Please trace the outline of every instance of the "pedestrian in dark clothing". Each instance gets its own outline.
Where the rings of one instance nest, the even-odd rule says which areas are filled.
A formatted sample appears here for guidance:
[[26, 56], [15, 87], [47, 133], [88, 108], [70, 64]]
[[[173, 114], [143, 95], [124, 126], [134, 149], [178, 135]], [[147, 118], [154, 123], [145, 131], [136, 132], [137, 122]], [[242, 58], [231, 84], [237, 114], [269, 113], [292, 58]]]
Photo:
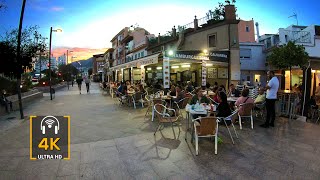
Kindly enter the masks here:
[[74, 80], [75, 79], [71, 79], [71, 84], [73, 88]]
[[83, 79], [80, 77], [79, 78], [78, 77], [76, 81], [78, 85], [79, 92], [81, 95], [81, 88]]
[[[218, 98], [220, 101], [220, 102], [216, 110], [216, 117], [227, 117], [231, 115], [231, 113], [232, 113], [227, 100], [227, 95], [222, 91], [221, 90], [218, 94]], [[226, 122], [228, 126], [229, 124], [230, 126], [231, 122], [232, 121], [228, 120]], [[222, 121], [218, 124], [223, 124], [224, 126], [224, 122]]]
[[88, 94], [90, 91], [90, 80], [87, 76], [85, 80], [85, 81], [87, 92]]
[[12, 104], [12, 102], [7, 99], [6, 96], [6, 92], [4, 89], [1, 94], [1, 97], [0, 102], [2, 106], [5, 106], [6, 112], [9, 113], [8, 105], [9, 107], [10, 105], [10, 110], [13, 111]]

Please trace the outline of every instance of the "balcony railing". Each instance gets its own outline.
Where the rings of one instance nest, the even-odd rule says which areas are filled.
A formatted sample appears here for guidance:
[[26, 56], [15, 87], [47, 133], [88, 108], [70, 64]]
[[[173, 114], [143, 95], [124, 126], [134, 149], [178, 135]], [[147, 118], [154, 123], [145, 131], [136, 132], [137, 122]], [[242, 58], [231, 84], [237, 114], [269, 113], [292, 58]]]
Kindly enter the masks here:
[[289, 42], [287, 41], [292, 41], [298, 43], [311, 43], [311, 36], [310, 32], [306, 31], [295, 31], [285, 30], [284, 33], [286, 36], [286, 41]]

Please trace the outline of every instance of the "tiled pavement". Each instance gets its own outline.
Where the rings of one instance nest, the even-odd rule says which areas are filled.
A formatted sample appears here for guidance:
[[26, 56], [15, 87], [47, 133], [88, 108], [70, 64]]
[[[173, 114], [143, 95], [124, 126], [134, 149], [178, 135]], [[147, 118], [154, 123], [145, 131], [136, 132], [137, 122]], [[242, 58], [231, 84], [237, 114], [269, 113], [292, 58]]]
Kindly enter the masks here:
[[33, 161], [29, 160], [29, 120], [7, 119], [9, 117], [19, 117], [17, 112], [0, 118], [0, 179], [117, 179], [235, 179], [320, 179], [320, 126], [315, 124], [278, 118], [276, 128], [264, 129], [257, 126], [262, 122], [257, 119], [253, 131], [249, 127], [249, 123], [245, 123], [243, 131], [237, 127], [240, 138], [236, 140], [236, 144], [232, 145], [225, 128], [221, 127], [219, 131], [224, 143], [218, 145], [218, 155], [214, 155], [214, 146], [211, 140], [200, 140], [200, 155], [195, 157], [194, 146], [190, 142], [190, 134], [186, 142], [184, 138], [184, 122], [182, 122], [182, 130], [178, 140], [172, 140], [173, 136], [170, 127], [165, 129], [153, 136], [156, 123], [144, 118], [145, 109], [140, 108], [135, 110], [131, 108], [117, 106], [116, 101], [100, 92], [97, 84], [93, 84], [93, 91], [89, 94], [84, 93], [80, 96], [75, 87], [61, 92], [57, 92], [56, 97], [53, 101], [48, 100], [48, 95], [25, 109], [25, 115], [71, 115], [71, 160], [43, 160]]

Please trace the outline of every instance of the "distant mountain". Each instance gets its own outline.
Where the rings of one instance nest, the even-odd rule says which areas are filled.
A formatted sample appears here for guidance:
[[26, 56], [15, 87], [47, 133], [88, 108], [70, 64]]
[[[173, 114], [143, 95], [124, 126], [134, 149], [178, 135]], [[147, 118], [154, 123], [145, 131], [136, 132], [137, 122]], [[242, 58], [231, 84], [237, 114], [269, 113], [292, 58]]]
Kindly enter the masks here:
[[71, 63], [74, 67], [79, 68], [81, 66], [83, 68], [92, 68], [93, 66], [93, 57], [90, 58], [86, 60], [81, 60], [74, 62]]

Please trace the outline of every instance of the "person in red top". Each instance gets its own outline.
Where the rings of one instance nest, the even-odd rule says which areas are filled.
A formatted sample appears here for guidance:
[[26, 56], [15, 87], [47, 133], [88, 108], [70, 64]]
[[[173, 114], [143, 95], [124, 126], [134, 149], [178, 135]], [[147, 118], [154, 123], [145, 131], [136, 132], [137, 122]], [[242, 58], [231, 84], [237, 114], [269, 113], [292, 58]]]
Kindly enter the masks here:
[[219, 93], [218, 89], [219, 89], [216, 85], [213, 89], [214, 94], [212, 98], [216, 103], [221, 103], [221, 102], [218, 96], [219, 96], [218, 93]]
[[247, 88], [243, 89], [243, 90], [241, 94], [241, 97], [239, 97], [235, 104], [238, 108], [239, 106], [239, 114], [241, 114], [243, 110], [241, 106], [240, 105], [240, 104], [249, 103], [254, 103], [254, 99], [250, 97], [248, 97], [249, 93], [249, 89]]

